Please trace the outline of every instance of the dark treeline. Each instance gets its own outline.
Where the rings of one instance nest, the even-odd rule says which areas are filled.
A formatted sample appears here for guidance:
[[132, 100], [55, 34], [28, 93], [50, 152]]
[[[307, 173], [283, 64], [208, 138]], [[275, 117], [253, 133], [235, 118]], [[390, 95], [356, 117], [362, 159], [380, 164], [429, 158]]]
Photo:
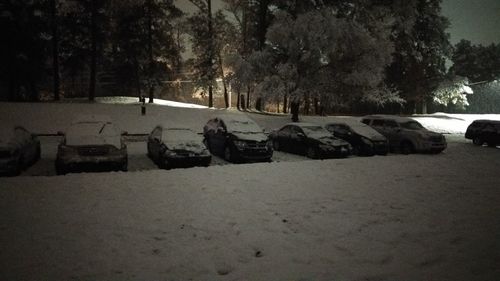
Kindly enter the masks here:
[[[459, 110], [454, 103], [463, 85], [498, 79], [500, 75], [500, 45], [482, 46], [463, 41], [452, 47], [446, 30], [450, 22], [441, 15], [441, 0], [359, 0], [331, 1], [291, 0], [223, 0], [224, 10], [214, 12], [212, 0], [190, 0], [194, 10], [186, 15], [171, 0], [7, 0], [0, 4], [0, 26], [2, 41], [0, 52], [0, 87], [9, 101], [59, 100], [63, 97], [85, 96], [92, 102], [96, 94], [96, 84], [109, 82], [111, 92], [123, 95], [148, 96], [151, 103], [163, 82], [189, 78], [207, 97], [209, 107], [214, 105], [214, 90], [222, 91], [226, 108], [232, 105], [230, 92], [235, 93], [238, 108], [272, 109], [278, 111], [312, 114], [379, 112], [403, 113], [426, 112], [428, 107], [439, 109], [444, 106]], [[180, 55], [188, 47], [192, 49], [192, 57], [184, 61]], [[450, 69], [445, 68], [447, 60], [454, 64]]]

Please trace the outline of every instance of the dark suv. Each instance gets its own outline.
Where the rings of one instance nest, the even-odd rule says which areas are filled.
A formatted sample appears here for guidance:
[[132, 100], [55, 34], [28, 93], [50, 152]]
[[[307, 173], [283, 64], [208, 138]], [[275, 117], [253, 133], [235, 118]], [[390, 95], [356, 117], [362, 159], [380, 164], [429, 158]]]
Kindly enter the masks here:
[[472, 140], [474, 145], [482, 145], [485, 143], [489, 146], [493, 147], [500, 144], [500, 121], [494, 120], [474, 120], [468, 127], [465, 134], [465, 138]]
[[242, 114], [234, 114], [232, 115], [221, 115], [209, 120], [204, 127], [204, 135], [207, 146], [212, 153], [223, 157], [226, 161], [233, 162], [238, 162], [271, 161], [273, 153], [272, 144], [268, 141], [268, 137], [264, 134], [263, 129], [258, 126], [254, 121]]
[[443, 134], [430, 131], [424, 128], [420, 123], [415, 120], [410, 118], [390, 115], [370, 115], [362, 118], [361, 122], [370, 126], [387, 138], [391, 149], [396, 150], [400, 150], [401, 153], [406, 154], [417, 152], [441, 153], [447, 147], [447, 143]]

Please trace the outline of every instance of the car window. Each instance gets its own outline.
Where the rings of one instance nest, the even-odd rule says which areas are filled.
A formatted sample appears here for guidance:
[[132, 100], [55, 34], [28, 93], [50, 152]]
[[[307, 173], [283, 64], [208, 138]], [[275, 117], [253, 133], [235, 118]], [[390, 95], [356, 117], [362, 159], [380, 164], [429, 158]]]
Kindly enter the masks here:
[[327, 131], [327, 130], [320, 126], [303, 126], [304, 132], [307, 137], [317, 139], [331, 137], [331, 133]]
[[402, 127], [409, 130], [421, 130], [425, 128], [418, 122], [416, 121], [410, 121], [408, 122], [401, 123], [401, 127]]
[[398, 126], [397, 122], [393, 120], [385, 120], [384, 123], [386, 127], [393, 128], [397, 128]]
[[280, 135], [285, 136], [289, 136], [291, 134], [291, 130], [290, 126], [286, 126], [282, 128], [279, 132]]
[[363, 119], [361, 122], [367, 125], [371, 124], [370, 123], [370, 119]]
[[376, 119], [374, 121], [373, 119], [372, 126], [376, 126], [380, 127], [384, 126], [384, 120]]

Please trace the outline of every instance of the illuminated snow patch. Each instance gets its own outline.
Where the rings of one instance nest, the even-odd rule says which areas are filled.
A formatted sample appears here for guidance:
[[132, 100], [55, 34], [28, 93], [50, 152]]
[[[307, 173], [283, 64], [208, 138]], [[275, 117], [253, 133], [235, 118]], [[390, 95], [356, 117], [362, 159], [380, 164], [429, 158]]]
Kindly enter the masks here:
[[[96, 102], [108, 104], [130, 104], [139, 103], [139, 99], [136, 97], [114, 96], [110, 96], [108, 97], [96, 97]], [[173, 107], [188, 108], [207, 108], [207, 106], [199, 105], [195, 104], [178, 102], [167, 100], [166, 100], [155, 98], [154, 100], [154, 104], [162, 105], [167, 106]]]

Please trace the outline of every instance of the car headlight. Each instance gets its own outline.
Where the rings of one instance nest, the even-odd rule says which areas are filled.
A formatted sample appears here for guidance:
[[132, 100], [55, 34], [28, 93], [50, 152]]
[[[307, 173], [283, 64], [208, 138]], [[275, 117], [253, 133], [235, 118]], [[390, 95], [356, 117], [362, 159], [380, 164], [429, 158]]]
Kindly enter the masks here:
[[329, 145], [321, 144], [318, 146], [321, 150], [330, 150], [335, 149], [335, 148]]
[[166, 149], [163, 151], [163, 155], [169, 157], [175, 157], [177, 155], [174, 151]]
[[58, 148], [58, 152], [63, 155], [66, 154], [74, 153], [75, 149], [72, 147], [64, 145], [60, 145]]
[[373, 146], [373, 142], [367, 138], [363, 137], [362, 136], [361, 140], [363, 143], [369, 146]]
[[266, 143], [267, 148], [270, 150], [273, 148], [273, 144], [271, 140], [268, 140]]
[[238, 140], [236, 140], [233, 142], [235, 146], [239, 149], [243, 149], [247, 147], [247, 142]]

